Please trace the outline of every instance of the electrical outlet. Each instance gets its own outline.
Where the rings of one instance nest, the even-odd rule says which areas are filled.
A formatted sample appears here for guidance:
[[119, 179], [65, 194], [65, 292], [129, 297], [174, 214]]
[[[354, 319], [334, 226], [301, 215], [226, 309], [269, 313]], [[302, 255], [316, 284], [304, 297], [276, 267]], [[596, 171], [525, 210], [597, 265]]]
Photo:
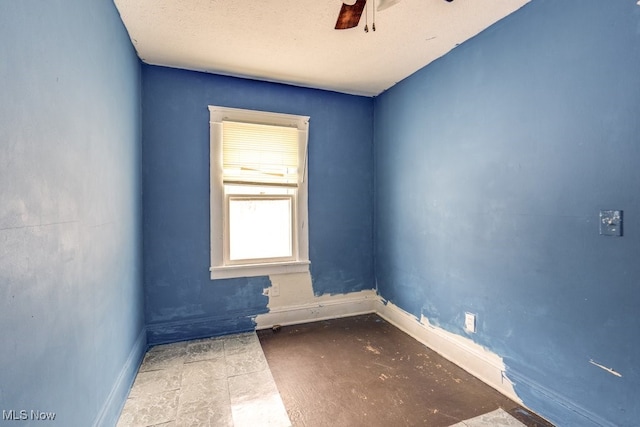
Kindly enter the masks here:
[[464, 327], [466, 331], [472, 333], [476, 333], [476, 314], [465, 312], [465, 323]]

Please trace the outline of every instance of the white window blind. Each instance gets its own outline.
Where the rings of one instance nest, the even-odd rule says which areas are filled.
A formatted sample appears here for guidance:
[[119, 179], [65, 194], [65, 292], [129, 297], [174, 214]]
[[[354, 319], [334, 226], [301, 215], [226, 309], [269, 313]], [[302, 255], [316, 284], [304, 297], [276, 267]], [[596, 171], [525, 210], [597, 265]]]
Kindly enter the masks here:
[[267, 125], [228, 121], [223, 121], [223, 183], [228, 184], [271, 185], [296, 187], [298, 183], [298, 172], [299, 168], [298, 159], [298, 129], [293, 127]]

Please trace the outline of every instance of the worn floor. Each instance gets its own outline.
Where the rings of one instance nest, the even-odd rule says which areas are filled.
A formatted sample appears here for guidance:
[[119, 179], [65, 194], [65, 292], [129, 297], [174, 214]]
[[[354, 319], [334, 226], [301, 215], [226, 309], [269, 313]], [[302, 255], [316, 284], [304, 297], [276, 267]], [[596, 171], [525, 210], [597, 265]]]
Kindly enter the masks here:
[[280, 328], [279, 333], [268, 329], [257, 333], [281, 396], [293, 425], [306, 427], [327, 426], [428, 426], [432, 427], [465, 426], [514, 426], [547, 427], [552, 425], [507, 398], [374, 314]]
[[503, 396], [375, 315], [368, 315], [281, 328], [276, 334], [271, 330], [152, 347], [145, 356], [118, 422], [117, 427], [205, 427], [209, 426], [250, 427], [270, 426], [321, 427], [393, 426], [468, 427], [547, 427], [551, 425]]
[[151, 348], [145, 356], [120, 417], [117, 427], [144, 427], [151, 426], [174, 427], [251, 427], [262, 426], [285, 427], [291, 425], [255, 332], [224, 337], [169, 344]]

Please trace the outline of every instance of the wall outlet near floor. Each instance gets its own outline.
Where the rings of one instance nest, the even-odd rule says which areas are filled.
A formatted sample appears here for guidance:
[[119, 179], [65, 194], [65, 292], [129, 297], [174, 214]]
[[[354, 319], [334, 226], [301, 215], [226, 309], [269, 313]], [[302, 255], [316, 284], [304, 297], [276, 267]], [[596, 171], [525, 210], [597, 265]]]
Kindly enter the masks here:
[[472, 333], [476, 333], [476, 314], [467, 312], [465, 312], [465, 323], [464, 327], [466, 331]]

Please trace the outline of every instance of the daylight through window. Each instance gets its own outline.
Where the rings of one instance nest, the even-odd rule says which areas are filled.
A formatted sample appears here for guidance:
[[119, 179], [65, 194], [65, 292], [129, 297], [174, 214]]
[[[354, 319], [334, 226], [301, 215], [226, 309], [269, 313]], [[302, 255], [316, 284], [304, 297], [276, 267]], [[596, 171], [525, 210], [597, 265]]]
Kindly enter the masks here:
[[307, 193], [306, 176], [306, 155], [308, 124], [308, 117], [210, 106], [211, 118], [211, 279], [273, 274], [278, 273], [308, 271]]

